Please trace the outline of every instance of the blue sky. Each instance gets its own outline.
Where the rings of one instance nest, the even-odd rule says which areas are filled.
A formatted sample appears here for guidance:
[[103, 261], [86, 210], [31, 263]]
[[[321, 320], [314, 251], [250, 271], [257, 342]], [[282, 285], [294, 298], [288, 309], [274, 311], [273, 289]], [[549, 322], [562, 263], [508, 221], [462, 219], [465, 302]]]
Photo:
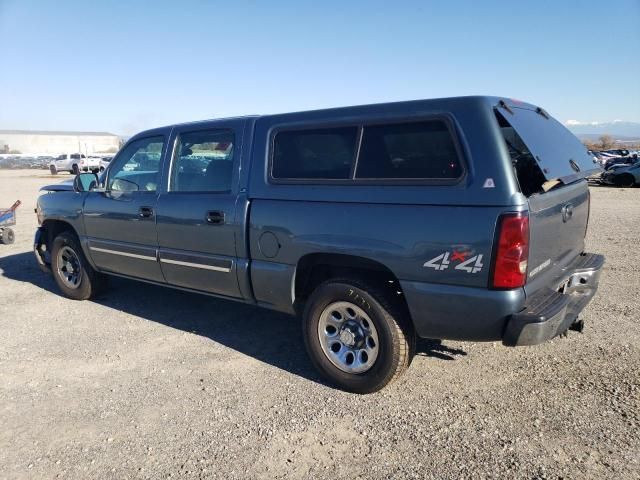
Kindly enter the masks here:
[[560, 120], [609, 121], [616, 119], [640, 122], [640, 0], [580, 1], [425, 1], [421, 2], [333, 1], [312, 2], [266, 1], [58, 1], [0, 0], [0, 128], [102, 130], [123, 134], [170, 123], [225, 116], [288, 111], [399, 100], [475, 94], [488, 94], [523, 99], [542, 106]]

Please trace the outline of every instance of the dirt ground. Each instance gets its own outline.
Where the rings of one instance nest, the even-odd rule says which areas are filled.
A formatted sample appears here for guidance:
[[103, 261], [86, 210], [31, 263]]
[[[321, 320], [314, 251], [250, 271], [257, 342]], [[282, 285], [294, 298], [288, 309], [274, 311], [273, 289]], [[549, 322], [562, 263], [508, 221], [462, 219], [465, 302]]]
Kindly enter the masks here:
[[297, 319], [257, 308], [120, 279], [112, 280], [110, 289], [94, 302], [75, 302], [59, 296], [52, 278], [39, 270], [30, 252], [36, 221], [33, 211], [40, 185], [64, 180], [67, 176], [50, 177], [47, 171], [0, 171], [0, 207], [21, 198], [15, 245], [0, 245], [0, 478], [163, 478], [179, 476], [213, 478], [640, 478], [640, 277], [638, 256], [640, 237], [640, 189], [593, 187], [588, 249], [608, 257], [598, 295], [583, 314], [585, 333], [575, 333], [536, 347], [509, 349], [497, 343], [421, 342], [413, 365], [401, 380], [376, 395], [358, 396], [335, 390], [322, 382], [306, 357]]

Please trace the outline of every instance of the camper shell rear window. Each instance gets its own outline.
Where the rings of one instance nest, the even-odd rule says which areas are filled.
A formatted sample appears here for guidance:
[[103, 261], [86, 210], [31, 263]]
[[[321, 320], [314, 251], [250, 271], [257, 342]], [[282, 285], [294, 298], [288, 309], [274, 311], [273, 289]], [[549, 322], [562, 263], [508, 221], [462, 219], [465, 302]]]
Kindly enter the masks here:
[[[601, 169], [581, 141], [564, 126], [541, 108], [517, 103], [511, 104], [501, 101], [495, 110], [498, 122], [512, 157], [521, 185], [531, 182], [531, 178], [519, 178], [526, 171], [535, 176], [537, 181], [540, 173], [546, 182], [568, 184], [597, 172]], [[518, 143], [526, 148], [516, 148]]]

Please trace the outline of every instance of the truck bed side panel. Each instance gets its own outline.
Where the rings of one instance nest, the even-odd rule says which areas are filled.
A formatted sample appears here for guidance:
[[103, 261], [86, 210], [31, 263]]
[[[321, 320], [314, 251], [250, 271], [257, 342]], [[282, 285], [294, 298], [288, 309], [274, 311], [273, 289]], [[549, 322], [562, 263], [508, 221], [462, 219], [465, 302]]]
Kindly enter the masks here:
[[[330, 253], [356, 256], [379, 262], [393, 272], [400, 280], [487, 289], [489, 279], [491, 251], [497, 217], [505, 210], [501, 207], [443, 207], [410, 205], [406, 206], [396, 205], [268, 200], [254, 200], [251, 207], [250, 244], [250, 255], [252, 259], [252, 280], [255, 296], [258, 301], [270, 301], [275, 290], [287, 292], [287, 298], [292, 299], [291, 291], [295, 267], [301, 258], [311, 253]], [[276, 276], [265, 275], [262, 280], [260, 270], [270, 271]], [[273, 285], [284, 280], [289, 284], [280, 286]]]

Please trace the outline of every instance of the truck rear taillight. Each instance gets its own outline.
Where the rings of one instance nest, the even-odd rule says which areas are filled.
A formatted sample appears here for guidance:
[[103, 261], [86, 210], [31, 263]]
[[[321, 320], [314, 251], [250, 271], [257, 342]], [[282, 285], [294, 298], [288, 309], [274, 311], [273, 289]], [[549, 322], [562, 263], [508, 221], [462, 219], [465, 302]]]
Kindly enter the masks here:
[[503, 214], [499, 219], [498, 228], [497, 243], [492, 271], [492, 287], [499, 289], [509, 289], [523, 287], [526, 281], [527, 266], [529, 251], [529, 220], [528, 213], [519, 212]]

